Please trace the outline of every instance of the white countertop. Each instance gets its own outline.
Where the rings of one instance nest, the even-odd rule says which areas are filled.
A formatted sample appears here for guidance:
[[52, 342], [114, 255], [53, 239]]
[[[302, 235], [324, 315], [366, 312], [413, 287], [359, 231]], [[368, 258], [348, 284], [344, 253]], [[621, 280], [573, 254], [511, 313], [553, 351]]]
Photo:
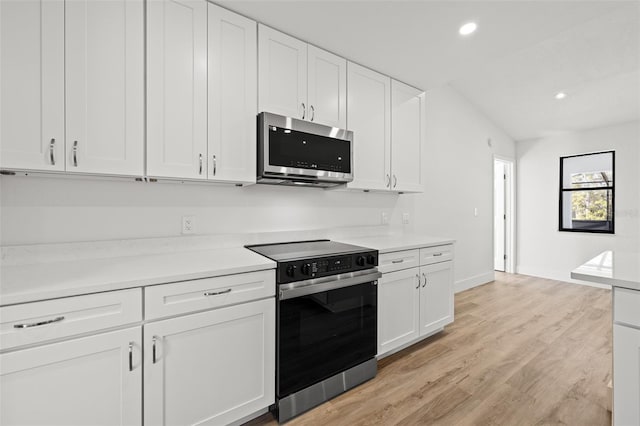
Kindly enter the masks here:
[[[198, 245], [198, 240], [121, 241], [110, 243], [75, 243], [47, 246], [27, 246], [4, 248], [0, 276], [0, 306], [107, 291], [138, 287], [256, 271], [276, 268], [276, 263], [245, 248], [237, 242], [233, 246], [203, 247]], [[387, 234], [374, 236], [331, 237], [332, 240], [376, 249], [382, 253], [448, 244], [454, 240], [417, 234]], [[194, 250], [185, 250], [185, 244], [193, 244]]]
[[82, 259], [24, 265], [3, 265], [0, 274], [0, 305], [7, 305], [91, 293], [203, 278], [276, 268], [275, 262], [241, 247], [234, 247], [195, 251], [90, 259]]
[[369, 248], [376, 249], [381, 253], [385, 253], [419, 248], [436, 246], [454, 243], [456, 241], [451, 239], [418, 234], [400, 235], [388, 234], [390, 235], [350, 238], [336, 238], [336, 240], [345, 243], [363, 246]]
[[640, 290], [640, 252], [623, 252], [605, 251], [583, 264], [571, 272], [571, 278], [581, 280], [636, 290]]

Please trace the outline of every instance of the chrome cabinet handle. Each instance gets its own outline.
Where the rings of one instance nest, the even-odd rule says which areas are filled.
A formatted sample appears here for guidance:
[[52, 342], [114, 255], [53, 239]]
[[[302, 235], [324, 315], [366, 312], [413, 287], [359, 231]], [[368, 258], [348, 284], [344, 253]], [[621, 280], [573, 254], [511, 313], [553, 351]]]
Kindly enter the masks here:
[[388, 174], [386, 174], [386, 182], [385, 186], [388, 187], [390, 187], [390, 175]]
[[65, 319], [65, 317], [64, 316], [60, 316], [53, 319], [32, 323], [14, 324], [13, 328], [21, 329], [35, 327], [49, 324], [59, 322]]
[[205, 291], [204, 296], [212, 296], [229, 293], [233, 290], [230, 288], [225, 290], [216, 292], [206, 292]]
[[397, 178], [395, 174], [394, 173], [393, 178], [394, 182], [393, 187], [394, 189], [397, 185]]
[[315, 113], [315, 109], [313, 105], [310, 105], [311, 115], [310, 121], [314, 122]]
[[73, 144], [73, 163], [74, 167], [77, 167], [78, 165], [77, 154], [78, 146], [78, 142], [76, 139]]
[[427, 278], [425, 274], [426, 273], [422, 273], [423, 279], [424, 277], [424, 282], [422, 286], [423, 287], [425, 287], [427, 283]]
[[159, 337], [157, 336], [153, 336], [152, 339], [152, 362], [154, 365], [157, 361], [157, 355], [156, 348], [157, 340], [159, 340]]
[[55, 159], [54, 155], [55, 145], [55, 138], [52, 138], [50, 142], [49, 152], [50, 156], [50, 161], [51, 165], [55, 165]]
[[202, 159], [202, 154], [199, 154], [199, 175], [202, 175], [203, 162]]
[[416, 274], [417, 284], [418, 285], [414, 288], [419, 289], [420, 287], [421, 281], [419, 276], [420, 275]]
[[442, 253], [434, 253], [433, 256], [435, 257], [442, 256]]
[[216, 174], [217, 166], [216, 155], [213, 155], [213, 176], [217, 175]]
[[392, 260], [392, 263], [396, 264], [403, 263], [404, 261], [404, 259], [395, 259], [397, 260]]
[[302, 115], [302, 119], [305, 119], [306, 111], [306, 107], [304, 101], [302, 104], [303, 111]]
[[129, 369], [130, 373], [133, 369], [133, 342], [129, 342], [128, 349], [128, 353]]

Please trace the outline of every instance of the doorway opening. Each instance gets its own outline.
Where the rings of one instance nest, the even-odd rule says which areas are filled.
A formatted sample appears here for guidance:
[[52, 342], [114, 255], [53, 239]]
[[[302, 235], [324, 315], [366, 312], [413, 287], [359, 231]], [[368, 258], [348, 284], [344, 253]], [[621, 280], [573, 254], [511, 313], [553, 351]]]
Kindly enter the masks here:
[[494, 270], [511, 273], [515, 272], [514, 269], [514, 204], [515, 196], [514, 192], [515, 188], [514, 183], [514, 162], [512, 159], [494, 156], [494, 265]]

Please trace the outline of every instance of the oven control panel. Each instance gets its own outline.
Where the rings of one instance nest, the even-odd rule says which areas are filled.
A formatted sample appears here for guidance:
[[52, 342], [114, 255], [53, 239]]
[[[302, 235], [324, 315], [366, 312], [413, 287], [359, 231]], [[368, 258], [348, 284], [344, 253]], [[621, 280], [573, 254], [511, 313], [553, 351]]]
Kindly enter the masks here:
[[281, 284], [346, 273], [373, 268], [378, 265], [378, 252], [374, 250], [360, 253], [306, 259], [293, 261], [279, 262], [276, 273], [276, 280], [278, 284]]

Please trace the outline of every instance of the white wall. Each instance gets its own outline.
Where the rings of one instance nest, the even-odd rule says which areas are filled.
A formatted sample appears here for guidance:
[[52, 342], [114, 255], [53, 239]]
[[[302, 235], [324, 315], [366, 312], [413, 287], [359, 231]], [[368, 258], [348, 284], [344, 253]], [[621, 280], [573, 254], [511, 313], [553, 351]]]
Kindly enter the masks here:
[[[435, 235], [448, 236], [457, 239], [455, 270], [456, 289], [460, 290], [491, 281], [494, 276], [493, 241], [493, 155], [515, 159], [515, 148], [513, 140], [452, 88], [444, 87], [427, 92], [427, 158], [424, 168], [426, 179], [426, 193], [415, 197], [415, 211], [420, 216], [415, 223], [416, 230]], [[478, 216], [474, 215], [474, 208], [478, 208]]]
[[[426, 176], [426, 191], [422, 194], [406, 194], [402, 195], [259, 185], [244, 188], [216, 185], [141, 183], [70, 178], [0, 177], [0, 245], [9, 245], [180, 236], [182, 215], [194, 215], [197, 234], [228, 234], [250, 232], [313, 230], [330, 228], [379, 225], [382, 211], [390, 214], [390, 231], [415, 230], [437, 236], [451, 237], [457, 239], [455, 277], [459, 289], [493, 280], [492, 211], [492, 193], [493, 153], [514, 157], [513, 142], [452, 89], [445, 87], [429, 92], [427, 98], [427, 158], [423, 171]], [[401, 220], [403, 212], [410, 213], [411, 223], [403, 227]], [[479, 213], [477, 218], [473, 213], [476, 206]], [[492, 148], [487, 143], [488, 137], [492, 139]]]
[[[569, 271], [606, 249], [640, 251], [640, 221], [639, 217], [640, 199], [640, 122], [633, 122], [581, 132], [569, 133], [517, 143], [517, 254], [517, 272], [571, 282]], [[615, 235], [566, 232], [558, 232], [559, 158], [563, 156], [615, 149], [615, 170], [614, 174], [615, 196]]]

